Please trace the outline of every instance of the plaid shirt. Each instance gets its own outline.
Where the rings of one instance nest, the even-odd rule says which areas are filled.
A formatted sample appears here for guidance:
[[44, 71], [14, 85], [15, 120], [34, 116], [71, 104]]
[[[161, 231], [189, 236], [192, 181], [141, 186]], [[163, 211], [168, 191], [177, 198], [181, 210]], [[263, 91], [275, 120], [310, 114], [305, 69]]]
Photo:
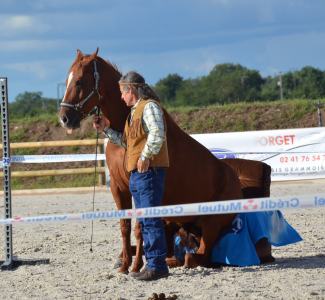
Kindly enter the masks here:
[[[145, 158], [152, 158], [152, 156], [157, 155], [159, 152], [165, 139], [165, 128], [164, 123], [163, 112], [159, 105], [154, 102], [148, 102], [144, 108], [142, 122], [144, 130], [148, 135], [146, 143], [142, 152], [141, 156]], [[123, 138], [123, 133], [114, 130], [110, 128], [105, 128], [104, 133], [110, 142], [121, 146], [126, 148], [125, 140], [124, 142]], [[141, 99], [131, 108], [131, 123], [132, 121], [132, 117], [136, 107]]]

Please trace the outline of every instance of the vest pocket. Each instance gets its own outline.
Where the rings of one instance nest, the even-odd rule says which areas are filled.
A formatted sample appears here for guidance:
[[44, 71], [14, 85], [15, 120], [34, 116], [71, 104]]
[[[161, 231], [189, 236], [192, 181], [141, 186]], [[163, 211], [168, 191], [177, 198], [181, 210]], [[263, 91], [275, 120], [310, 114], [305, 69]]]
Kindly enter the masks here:
[[130, 128], [130, 137], [133, 139], [137, 137], [139, 132], [140, 123], [140, 119], [135, 119], [137, 120], [133, 120], [131, 125]]

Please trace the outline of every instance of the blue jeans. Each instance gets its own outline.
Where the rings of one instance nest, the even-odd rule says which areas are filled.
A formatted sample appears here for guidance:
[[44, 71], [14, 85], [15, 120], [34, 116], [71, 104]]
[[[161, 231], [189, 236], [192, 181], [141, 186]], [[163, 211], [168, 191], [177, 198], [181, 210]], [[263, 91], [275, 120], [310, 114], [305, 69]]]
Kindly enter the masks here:
[[[166, 170], [162, 168], [149, 168], [148, 172], [140, 173], [135, 170], [131, 172], [130, 180], [129, 184], [131, 193], [134, 199], [136, 208], [152, 207], [161, 205], [164, 190], [164, 186]], [[138, 220], [140, 224], [144, 242], [144, 252], [148, 268], [163, 271], [168, 269], [165, 261], [167, 253], [167, 251], [164, 224], [160, 218], [139, 218]]]

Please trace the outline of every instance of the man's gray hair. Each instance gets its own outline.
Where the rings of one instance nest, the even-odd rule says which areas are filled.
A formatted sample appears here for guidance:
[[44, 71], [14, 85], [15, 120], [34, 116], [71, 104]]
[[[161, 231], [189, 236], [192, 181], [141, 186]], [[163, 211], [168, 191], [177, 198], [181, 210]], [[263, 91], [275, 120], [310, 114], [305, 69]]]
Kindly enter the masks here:
[[157, 101], [159, 101], [159, 97], [157, 95], [153, 90], [145, 81], [144, 77], [138, 73], [134, 71], [130, 71], [121, 77], [120, 81], [119, 79], [119, 84], [129, 86], [133, 88], [137, 91], [139, 97], [145, 99], [153, 99]]

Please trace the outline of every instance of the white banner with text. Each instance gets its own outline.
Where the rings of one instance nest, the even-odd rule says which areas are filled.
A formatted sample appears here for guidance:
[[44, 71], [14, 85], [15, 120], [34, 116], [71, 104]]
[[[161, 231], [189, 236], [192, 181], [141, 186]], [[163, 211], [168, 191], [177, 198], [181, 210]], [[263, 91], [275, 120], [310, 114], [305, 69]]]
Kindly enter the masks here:
[[[316, 128], [270, 130], [262, 131], [231, 132], [225, 133], [195, 134], [191, 136], [212, 152], [217, 157], [221, 159], [228, 158], [239, 158], [262, 161], [271, 166], [272, 170], [272, 181], [295, 180], [325, 178], [325, 127], [315, 127]], [[105, 154], [99, 154], [64, 154], [62, 155], [27, 155], [13, 156], [9, 158], [3, 158], [2, 163], [0, 160], [0, 169], [4, 164], [19, 163], [47, 163], [77, 161], [105, 160]], [[106, 167], [107, 182], [109, 185], [109, 173]], [[105, 139], [105, 146], [107, 143], [107, 139]]]
[[217, 158], [239, 158], [262, 161], [268, 164], [272, 167], [272, 181], [295, 180], [306, 179], [325, 178], [325, 127], [315, 127], [316, 128], [270, 130], [260, 131], [234, 132], [224, 133], [196, 134], [190, 135], [195, 139], [211, 151]]

